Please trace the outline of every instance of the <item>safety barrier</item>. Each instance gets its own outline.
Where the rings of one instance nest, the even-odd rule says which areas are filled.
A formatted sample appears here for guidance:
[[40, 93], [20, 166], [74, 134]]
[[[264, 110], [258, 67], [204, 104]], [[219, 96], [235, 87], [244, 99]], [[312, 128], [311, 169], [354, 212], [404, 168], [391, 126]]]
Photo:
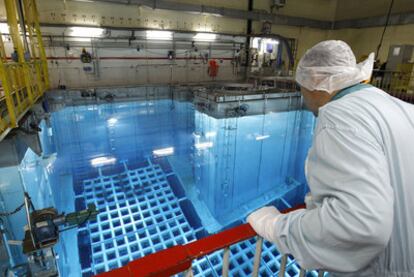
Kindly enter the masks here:
[[[9, 35], [13, 44], [13, 53], [6, 53], [3, 40], [3, 35], [0, 33], [0, 77], [1, 81], [0, 100], [0, 140], [4, 138], [10, 130], [18, 126], [18, 122], [30, 108], [43, 94], [49, 87], [47, 61], [42, 39], [35, 0], [25, 0], [21, 2], [22, 4], [21, 11], [17, 6], [15, 0], [4, 0], [7, 16], [7, 21], [9, 28]], [[23, 25], [18, 24], [23, 21]]]
[[[125, 266], [99, 275], [100, 277], [131, 276], [172, 276], [176, 274], [182, 273], [186, 276], [193, 276], [192, 263], [196, 260], [223, 249], [222, 276], [226, 277], [229, 276], [230, 247], [241, 242], [258, 236], [249, 224], [244, 224], [184, 245], [178, 245], [131, 262]], [[258, 276], [260, 267], [263, 242], [263, 238], [258, 237], [256, 243], [256, 249], [253, 261], [253, 270], [250, 276]], [[288, 259], [288, 255], [284, 255], [281, 259], [278, 276], [285, 276], [285, 272]], [[299, 206], [282, 211], [285, 213], [295, 210], [305, 208], [304, 204]], [[306, 271], [302, 268], [298, 276], [305, 276]], [[319, 271], [318, 276], [324, 276], [325, 272]]]
[[389, 94], [406, 102], [414, 104], [414, 67], [410, 64], [403, 64], [399, 66], [399, 71], [387, 71], [375, 70], [371, 82], [371, 84], [389, 93]]

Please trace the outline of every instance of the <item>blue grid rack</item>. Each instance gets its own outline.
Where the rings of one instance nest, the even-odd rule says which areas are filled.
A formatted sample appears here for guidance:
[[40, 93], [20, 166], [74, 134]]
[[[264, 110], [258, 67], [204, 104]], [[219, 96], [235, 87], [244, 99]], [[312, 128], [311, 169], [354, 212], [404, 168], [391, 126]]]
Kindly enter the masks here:
[[[81, 226], [78, 230], [78, 244], [81, 268], [83, 276], [90, 276], [126, 265], [130, 261], [175, 245], [188, 243], [202, 237], [206, 234], [196, 213], [191, 203], [186, 197], [179, 180], [166, 159], [149, 160], [134, 166], [138, 168], [131, 168], [124, 162], [116, 171], [112, 170], [99, 169], [98, 175], [78, 183], [74, 187], [76, 195], [75, 204], [78, 210], [83, 209], [87, 204], [94, 203], [100, 211], [97, 219]], [[255, 239], [250, 239], [231, 247], [230, 264], [230, 276], [250, 276], [253, 269], [253, 259], [255, 248]], [[222, 250], [198, 260], [193, 262], [193, 268], [194, 276], [221, 276]], [[276, 276], [279, 269], [281, 256], [270, 242], [265, 242], [263, 248], [260, 276]], [[285, 277], [298, 276], [300, 270], [293, 259], [289, 258]], [[316, 272], [311, 272], [306, 276], [316, 276]]]

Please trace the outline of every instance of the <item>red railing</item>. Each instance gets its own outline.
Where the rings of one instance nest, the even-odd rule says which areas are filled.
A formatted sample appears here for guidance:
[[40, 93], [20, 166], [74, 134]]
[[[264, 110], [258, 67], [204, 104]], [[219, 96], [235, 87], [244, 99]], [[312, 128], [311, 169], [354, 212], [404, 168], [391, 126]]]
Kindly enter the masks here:
[[[178, 245], [144, 257], [129, 263], [125, 266], [99, 275], [99, 277], [137, 276], [141, 277], [148, 276], [155, 276], [159, 277], [170, 276], [183, 272], [191, 268], [192, 261], [222, 249], [251, 238], [257, 235], [249, 224], [244, 224], [224, 231], [184, 245]], [[287, 213], [296, 210], [305, 208], [304, 204], [285, 210], [281, 213]]]

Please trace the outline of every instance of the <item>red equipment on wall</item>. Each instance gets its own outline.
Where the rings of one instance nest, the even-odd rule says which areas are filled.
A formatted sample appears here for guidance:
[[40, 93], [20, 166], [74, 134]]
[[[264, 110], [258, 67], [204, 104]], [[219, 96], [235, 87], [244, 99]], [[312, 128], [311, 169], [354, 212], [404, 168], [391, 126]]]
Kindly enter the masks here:
[[216, 60], [211, 60], [209, 61], [208, 72], [209, 76], [213, 78], [217, 76], [219, 68], [219, 65]]

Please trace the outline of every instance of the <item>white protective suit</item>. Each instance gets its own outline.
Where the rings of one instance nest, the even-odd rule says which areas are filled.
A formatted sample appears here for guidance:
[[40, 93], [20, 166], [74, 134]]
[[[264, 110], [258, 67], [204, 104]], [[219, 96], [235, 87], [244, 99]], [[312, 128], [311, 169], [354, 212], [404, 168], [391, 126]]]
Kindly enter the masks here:
[[312, 146], [309, 152], [306, 167], [307, 180], [312, 194], [312, 200], [316, 208], [296, 211], [285, 215], [279, 215], [272, 223], [273, 240], [281, 252], [292, 254], [301, 266], [308, 269], [323, 269], [334, 273], [330, 276], [356, 276], [403, 277], [414, 276], [414, 105], [403, 102], [374, 87], [364, 85], [364, 88], [353, 92], [329, 103], [319, 109], [319, 117]]

